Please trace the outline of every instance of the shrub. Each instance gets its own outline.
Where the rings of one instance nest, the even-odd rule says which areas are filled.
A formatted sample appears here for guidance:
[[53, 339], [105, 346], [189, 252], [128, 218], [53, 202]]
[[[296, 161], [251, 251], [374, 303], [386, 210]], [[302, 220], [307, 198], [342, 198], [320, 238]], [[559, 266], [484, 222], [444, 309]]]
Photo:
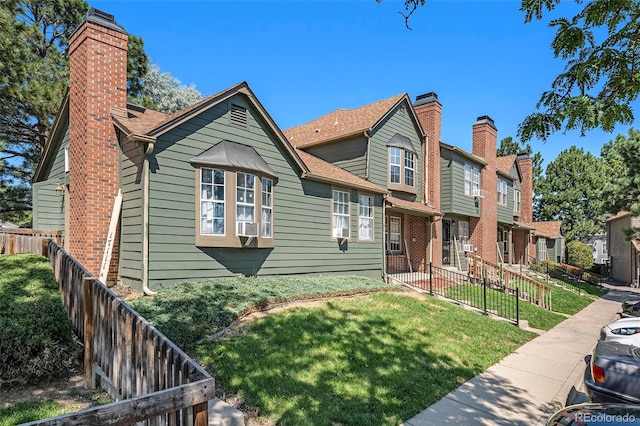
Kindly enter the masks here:
[[74, 337], [69, 320], [66, 314], [53, 272], [46, 258], [35, 255], [1, 255], [0, 260], [0, 335], [0, 384], [36, 383], [44, 380], [68, 376], [70, 371], [77, 363], [81, 354], [81, 350]]
[[587, 244], [579, 241], [572, 241], [567, 244], [568, 264], [587, 270], [593, 266], [594, 261], [593, 257], [592, 250]]

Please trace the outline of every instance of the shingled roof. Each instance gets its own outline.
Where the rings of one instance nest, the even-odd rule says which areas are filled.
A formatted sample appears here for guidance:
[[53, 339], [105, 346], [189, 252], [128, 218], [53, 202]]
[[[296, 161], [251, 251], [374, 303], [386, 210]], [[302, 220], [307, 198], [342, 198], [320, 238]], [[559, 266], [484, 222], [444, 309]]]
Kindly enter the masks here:
[[501, 156], [497, 157], [496, 162], [496, 170], [506, 175], [510, 174], [513, 165], [517, 158], [517, 155], [509, 155], [507, 156]]
[[561, 237], [561, 229], [562, 221], [546, 221], [544, 222], [534, 222], [533, 225], [536, 230], [536, 235], [555, 239]]
[[298, 148], [303, 148], [328, 142], [369, 131], [395, 106], [405, 98], [409, 100], [408, 95], [404, 93], [354, 109], [338, 109], [312, 121], [284, 131], [285, 135], [291, 144]]

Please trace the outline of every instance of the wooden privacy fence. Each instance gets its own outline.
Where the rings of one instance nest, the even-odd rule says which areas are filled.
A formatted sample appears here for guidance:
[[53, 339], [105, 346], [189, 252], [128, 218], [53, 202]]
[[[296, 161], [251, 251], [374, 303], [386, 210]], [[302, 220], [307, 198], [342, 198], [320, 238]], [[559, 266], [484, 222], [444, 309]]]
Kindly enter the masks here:
[[47, 252], [48, 242], [52, 240], [59, 244], [61, 243], [61, 234], [57, 231], [52, 231], [25, 229], [2, 229], [0, 235], [0, 254], [9, 254], [34, 253], [46, 256]]
[[85, 384], [88, 388], [94, 388], [98, 382], [117, 402], [65, 415], [30, 423], [28, 425], [91, 425], [144, 423], [150, 425], [166, 424], [173, 425], [194, 425], [203, 426], [208, 424], [208, 401], [214, 398], [214, 379], [199, 365], [130, 307], [118, 299], [112, 291], [94, 277], [70, 255], [53, 241], [49, 241], [46, 255], [52, 264], [66, 310], [76, 334], [84, 344]]

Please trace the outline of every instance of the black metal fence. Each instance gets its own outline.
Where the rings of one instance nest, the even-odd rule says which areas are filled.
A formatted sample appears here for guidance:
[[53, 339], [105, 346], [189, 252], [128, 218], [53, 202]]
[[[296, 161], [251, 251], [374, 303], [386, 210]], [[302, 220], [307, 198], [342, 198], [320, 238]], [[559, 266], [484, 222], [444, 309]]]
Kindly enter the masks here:
[[438, 295], [452, 300], [460, 304], [474, 308], [486, 315], [494, 315], [508, 320], [519, 326], [519, 302], [520, 296], [518, 287], [510, 288], [499, 283], [484, 278], [436, 267], [429, 263], [412, 261], [404, 256], [387, 256], [386, 263], [387, 277], [389, 281], [410, 286], [428, 292], [432, 295]]

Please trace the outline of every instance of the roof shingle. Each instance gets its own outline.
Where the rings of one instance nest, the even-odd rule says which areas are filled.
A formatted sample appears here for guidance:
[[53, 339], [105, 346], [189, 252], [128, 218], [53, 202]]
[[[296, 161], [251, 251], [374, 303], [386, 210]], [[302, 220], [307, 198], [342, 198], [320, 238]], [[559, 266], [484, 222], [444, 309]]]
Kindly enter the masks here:
[[544, 222], [534, 222], [533, 225], [536, 230], [536, 235], [542, 236], [550, 238], [561, 238], [561, 229], [562, 221], [546, 221]]

